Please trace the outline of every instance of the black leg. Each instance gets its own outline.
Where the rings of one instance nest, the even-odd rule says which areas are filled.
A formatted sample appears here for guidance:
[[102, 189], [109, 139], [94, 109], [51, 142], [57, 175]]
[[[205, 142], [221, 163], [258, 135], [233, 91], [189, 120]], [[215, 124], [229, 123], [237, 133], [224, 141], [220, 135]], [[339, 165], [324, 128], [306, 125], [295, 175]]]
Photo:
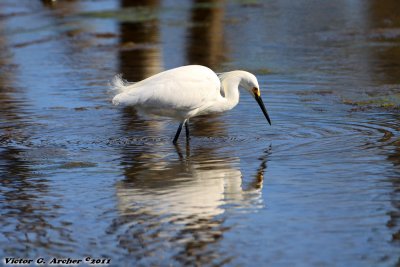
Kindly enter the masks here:
[[174, 138], [173, 143], [174, 144], [176, 145], [177, 143], [177, 141], [181, 132], [183, 124], [184, 123], [180, 123], [180, 124], [177, 130], [176, 134]]
[[186, 135], [186, 139], [187, 141], [190, 140], [189, 124], [189, 120], [186, 120], [185, 125]]

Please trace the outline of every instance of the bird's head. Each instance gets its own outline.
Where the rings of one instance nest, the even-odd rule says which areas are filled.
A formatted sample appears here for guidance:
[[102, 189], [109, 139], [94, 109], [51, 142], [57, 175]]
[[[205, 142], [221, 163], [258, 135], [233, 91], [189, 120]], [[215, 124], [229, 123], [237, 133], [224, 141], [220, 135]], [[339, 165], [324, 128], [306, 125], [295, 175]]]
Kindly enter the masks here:
[[239, 86], [243, 88], [251, 94], [255, 99], [259, 105], [261, 109], [269, 124], [271, 125], [271, 121], [268, 114], [264, 104], [262, 100], [261, 95], [260, 89], [257, 78], [252, 74], [248, 72], [242, 71], [241, 72], [241, 79], [239, 85]]

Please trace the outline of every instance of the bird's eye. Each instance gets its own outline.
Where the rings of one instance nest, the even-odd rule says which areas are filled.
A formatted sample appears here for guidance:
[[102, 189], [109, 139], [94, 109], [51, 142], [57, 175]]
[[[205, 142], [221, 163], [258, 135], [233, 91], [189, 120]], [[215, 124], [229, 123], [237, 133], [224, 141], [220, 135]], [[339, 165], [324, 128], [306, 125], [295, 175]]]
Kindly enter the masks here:
[[260, 91], [257, 87], [253, 87], [252, 92], [253, 90], [254, 95], [260, 96]]

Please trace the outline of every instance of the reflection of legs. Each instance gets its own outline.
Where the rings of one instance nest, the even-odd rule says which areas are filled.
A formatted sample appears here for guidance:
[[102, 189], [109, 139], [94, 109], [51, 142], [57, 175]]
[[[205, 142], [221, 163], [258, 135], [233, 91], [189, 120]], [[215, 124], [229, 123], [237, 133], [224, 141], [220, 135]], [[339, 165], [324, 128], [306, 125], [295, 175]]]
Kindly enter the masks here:
[[179, 144], [178, 143], [174, 144], [176, 145], [174, 146], [180, 161], [185, 161], [190, 159], [190, 147], [188, 141], [186, 144], [186, 154], [184, 158], [184, 154], [183, 154]]
[[185, 125], [186, 135], [186, 139], [187, 141], [190, 140], [189, 124], [189, 120], [186, 120]]
[[185, 159], [184, 158], [180, 148], [179, 144], [175, 144], [175, 148], [179, 158], [181, 161]]
[[177, 143], [177, 141], [181, 132], [183, 124], [185, 123], [183, 122], [181, 123], [180, 124], [177, 130], [176, 134], [174, 138], [173, 143], [174, 144], [176, 145]]

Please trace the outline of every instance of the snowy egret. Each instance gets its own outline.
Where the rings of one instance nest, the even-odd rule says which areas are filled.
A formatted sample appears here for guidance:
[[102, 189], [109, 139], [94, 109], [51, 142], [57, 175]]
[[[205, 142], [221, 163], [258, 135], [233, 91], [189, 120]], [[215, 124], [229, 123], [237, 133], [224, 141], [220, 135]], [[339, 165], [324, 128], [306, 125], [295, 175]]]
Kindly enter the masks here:
[[271, 126], [271, 121], [261, 97], [257, 78], [249, 72], [238, 70], [217, 74], [207, 67], [198, 65], [189, 65], [168, 70], [157, 74], [136, 83], [130, 83], [125, 81], [118, 75], [114, 77], [111, 86], [118, 94], [114, 97], [112, 101], [114, 105], [119, 105], [134, 106], [139, 110], [149, 114], [171, 117], [181, 122], [175, 135], [173, 143], [176, 144], [183, 126], [185, 125], [187, 140], [189, 137], [189, 131], [188, 122], [190, 118], [201, 115], [224, 112], [231, 109], [237, 105], [239, 101], [239, 88], [242, 88], [249, 92], [256, 100], [268, 122]]

